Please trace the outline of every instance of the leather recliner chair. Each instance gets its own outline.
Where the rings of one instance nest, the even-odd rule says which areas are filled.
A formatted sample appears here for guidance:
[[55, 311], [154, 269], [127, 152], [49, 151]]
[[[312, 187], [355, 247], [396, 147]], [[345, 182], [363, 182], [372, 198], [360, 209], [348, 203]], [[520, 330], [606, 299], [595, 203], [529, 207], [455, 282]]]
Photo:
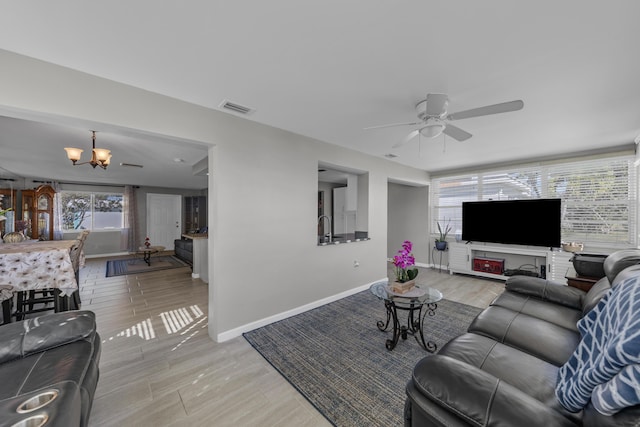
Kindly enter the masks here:
[[0, 425], [38, 425], [71, 427], [76, 426], [87, 426], [99, 375], [98, 367], [101, 350], [100, 337], [96, 331], [95, 314], [89, 311], [67, 311], [38, 317], [5, 325], [0, 328]]

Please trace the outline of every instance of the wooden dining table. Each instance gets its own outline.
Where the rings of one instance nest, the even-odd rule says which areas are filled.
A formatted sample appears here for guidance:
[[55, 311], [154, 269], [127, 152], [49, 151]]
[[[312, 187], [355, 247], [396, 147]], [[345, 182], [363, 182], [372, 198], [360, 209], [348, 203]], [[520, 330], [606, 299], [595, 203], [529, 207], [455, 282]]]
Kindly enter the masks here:
[[71, 296], [78, 288], [74, 269], [69, 252], [76, 242], [75, 240], [58, 240], [56, 241], [27, 241], [16, 243], [0, 243], [0, 301], [11, 298], [16, 291], [24, 291], [48, 288], [58, 288], [61, 296]]

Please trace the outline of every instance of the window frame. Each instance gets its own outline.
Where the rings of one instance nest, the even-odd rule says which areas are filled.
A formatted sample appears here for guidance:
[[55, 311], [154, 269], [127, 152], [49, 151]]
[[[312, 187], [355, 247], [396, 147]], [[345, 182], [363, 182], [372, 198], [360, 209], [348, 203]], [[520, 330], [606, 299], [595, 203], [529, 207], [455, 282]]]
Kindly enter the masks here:
[[[462, 229], [462, 201], [519, 199], [556, 198], [562, 199], [562, 241], [579, 241], [591, 247], [627, 248], [638, 246], [637, 226], [638, 222], [638, 173], [634, 155], [617, 155], [519, 165], [433, 178], [431, 182], [430, 210], [431, 218], [430, 228], [432, 235], [437, 235], [437, 223], [451, 219], [452, 233], [458, 237]], [[558, 181], [576, 176], [572, 195], [560, 194]], [[612, 214], [600, 223], [594, 222], [592, 217], [598, 215], [597, 210], [611, 206]], [[594, 179], [597, 173], [611, 175], [606, 183], [610, 188], [605, 186], [602, 179]], [[567, 211], [579, 215], [587, 210], [592, 216], [568, 218]], [[513, 197], [520, 187], [522, 191], [521, 197]], [[606, 196], [601, 200], [593, 200], [598, 194]], [[578, 226], [578, 233], [568, 231], [572, 227]], [[494, 191], [502, 186], [502, 190], [499, 194]], [[602, 230], [605, 226], [611, 228], [606, 232]]]
[[[89, 204], [91, 208], [90, 211], [89, 227], [85, 228], [64, 228], [64, 221], [61, 221], [62, 231], [64, 233], [76, 232], [82, 230], [89, 230], [92, 232], [99, 232], [120, 231], [125, 228], [124, 207], [125, 196], [124, 192], [110, 191], [103, 191], [105, 192], [98, 191], [66, 190], [62, 190], [59, 192], [61, 200], [61, 215], [64, 210], [62, 200], [65, 194], [81, 194], [90, 196], [90, 200]], [[122, 209], [120, 212], [120, 225], [116, 227], [107, 227], [95, 228], [95, 216], [96, 212], [95, 207], [96, 199], [96, 195], [117, 195], [121, 197], [122, 203]]]

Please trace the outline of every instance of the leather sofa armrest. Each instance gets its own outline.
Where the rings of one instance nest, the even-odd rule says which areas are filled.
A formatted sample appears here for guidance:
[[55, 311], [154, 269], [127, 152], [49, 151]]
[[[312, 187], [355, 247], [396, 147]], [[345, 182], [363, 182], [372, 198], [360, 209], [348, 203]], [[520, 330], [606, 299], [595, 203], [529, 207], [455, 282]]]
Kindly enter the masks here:
[[0, 363], [3, 363], [66, 344], [84, 339], [93, 335], [96, 331], [95, 314], [90, 311], [70, 311], [45, 315], [15, 323], [11, 323], [0, 327], [0, 341], [2, 345], [0, 349]]
[[413, 385], [417, 390], [439, 406], [446, 409], [467, 423], [473, 425], [485, 425], [576, 426], [570, 420], [557, 411], [488, 373], [473, 366], [447, 356], [435, 355], [423, 359], [415, 366], [412, 381]]
[[587, 293], [577, 288], [567, 286], [549, 281], [544, 279], [526, 276], [513, 276], [508, 279], [505, 284], [505, 289], [508, 291], [536, 297], [540, 299], [576, 309], [581, 310], [583, 305], [583, 299]]

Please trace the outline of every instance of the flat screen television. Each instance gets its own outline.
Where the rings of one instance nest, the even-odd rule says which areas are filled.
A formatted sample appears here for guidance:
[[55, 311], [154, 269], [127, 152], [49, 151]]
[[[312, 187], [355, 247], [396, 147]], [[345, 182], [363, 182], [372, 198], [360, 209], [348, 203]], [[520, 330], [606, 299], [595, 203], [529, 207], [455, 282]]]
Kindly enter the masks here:
[[462, 207], [462, 240], [470, 242], [486, 242], [534, 246], [555, 247], [561, 247], [561, 199], [524, 199], [522, 200], [463, 202]]

